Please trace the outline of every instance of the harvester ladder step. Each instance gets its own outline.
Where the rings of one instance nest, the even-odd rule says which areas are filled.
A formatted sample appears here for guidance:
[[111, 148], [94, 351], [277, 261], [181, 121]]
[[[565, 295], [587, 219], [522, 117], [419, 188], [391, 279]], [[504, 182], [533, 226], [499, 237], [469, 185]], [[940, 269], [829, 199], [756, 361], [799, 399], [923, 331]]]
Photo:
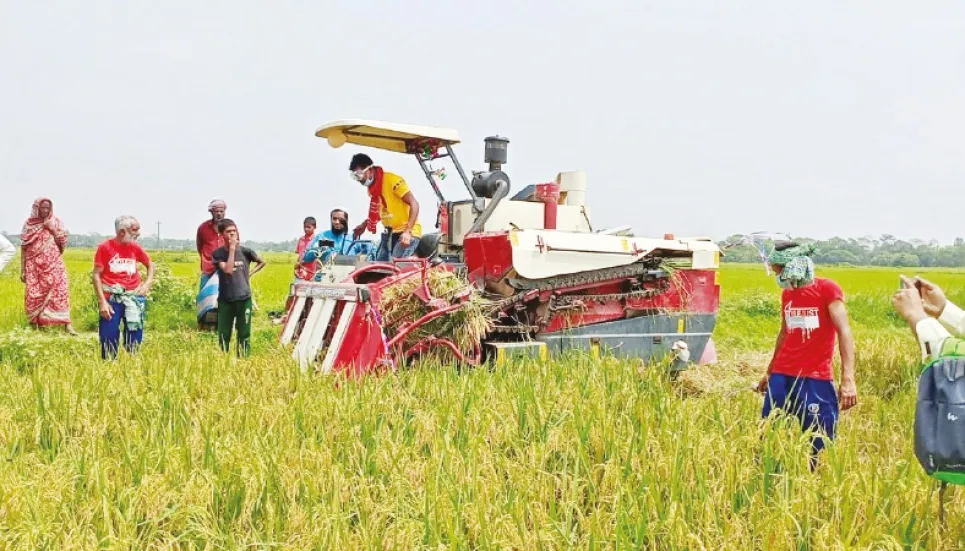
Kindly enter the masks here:
[[350, 322], [357, 306], [356, 302], [345, 302], [344, 306], [339, 318], [338, 322], [321, 367], [322, 374], [331, 372], [336, 357], [348, 328]]
[[300, 318], [305, 306], [307, 300], [305, 297], [299, 296], [296, 300], [291, 312], [289, 314], [281, 336], [281, 345], [288, 345], [294, 335], [295, 329], [300, 321]]
[[307, 371], [309, 367], [314, 361], [321, 347], [337, 302], [331, 299], [314, 299], [304, 326], [299, 337], [293, 354], [303, 372]]

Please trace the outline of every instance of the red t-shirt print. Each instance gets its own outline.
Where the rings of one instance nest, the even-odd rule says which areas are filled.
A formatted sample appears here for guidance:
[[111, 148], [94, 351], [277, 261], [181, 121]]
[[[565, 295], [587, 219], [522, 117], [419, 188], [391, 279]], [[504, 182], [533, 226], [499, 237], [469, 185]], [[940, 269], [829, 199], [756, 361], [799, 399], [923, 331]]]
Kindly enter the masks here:
[[139, 262], [145, 265], [150, 264], [150, 258], [140, 245], [136, 243], [124, 244], [118, 242], [113, 238], [100, 244], [95, 254], [94, 265], [102, 268], [101, 279], [104, 286], [119, 284], [128, 290], [133, 291], [141, 284], [141, 278], [138, 269]]
[[829, 305], [836, 300], [844, 300], [844, 293], [838, 284], [831, 280], [817, 277], [812, 284], [802, 288], [784, 290], [782, 294], [782, 313], [786, 328], [786, 335], [774, 361], [771, 372], [796, 377], [806, 377], [823, 380], [833, 380], [832, 364], [834, 355], [837, 334], [829, 312]]

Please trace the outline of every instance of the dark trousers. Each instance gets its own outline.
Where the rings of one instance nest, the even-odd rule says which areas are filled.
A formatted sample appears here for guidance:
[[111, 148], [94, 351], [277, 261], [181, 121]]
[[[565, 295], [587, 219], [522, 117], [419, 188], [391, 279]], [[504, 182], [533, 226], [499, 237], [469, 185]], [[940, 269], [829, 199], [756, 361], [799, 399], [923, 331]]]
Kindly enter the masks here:
[[388, 262], [392, 259], [397, 258], [408, 258], [414, 256], [417, 247], [420, 240], [420, 238], [412, 236], [409, 247], [403, 247], [399, 241], [401, 233], [392, 233], [387, 231], [382, 233], [382, 238], [378, 249], [377, 250], [375, 260], [381, 262]]
[[218, 321], [217, 328], [219, 336], [219, 343], [224, 353], [229, 351], [233, 327], [236, 331], [238, 340], [237, 351], [238, 356], [248, 356], [250, 349], [250, 343], [252, 308], [252, 298], [238, 301], [226, 301], [219, 298], [218, 303]]
[[[102, 359], [117, 359], [121, 331], [120, 327], [124, 318], [125, 306], [112, 300], [107, 300], [113, 311], [113, 315], [110, 320], [106, 320], [102, 317], [99, 318], [99, 334]], [[125, 321], [124, 340], [125, 349], [133, 355], [143, 340], [144, 306], [145, 301], [142, 296], [137, 298], [142, 308], [142, 327], [136, 331], [129, 331]]]

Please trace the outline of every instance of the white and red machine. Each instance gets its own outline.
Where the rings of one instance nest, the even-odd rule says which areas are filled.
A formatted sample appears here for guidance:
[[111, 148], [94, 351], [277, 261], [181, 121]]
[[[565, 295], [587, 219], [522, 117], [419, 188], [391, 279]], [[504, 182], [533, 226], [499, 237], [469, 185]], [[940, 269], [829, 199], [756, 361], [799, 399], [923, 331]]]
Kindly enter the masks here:
[[[360, 375], [382, 367], [391, 367], [429, 347], [444, 346], [470, 365], [522, 351], [544, 356], [575, 349], [657, 361], [671, 355], [675, 371], [705, 357], [717, 319], [720, 289], [718, 279], [720, 250], [710, 238], [675, 239], [671, 234], [659, 239], [632, 236], [626, 228], [595, 230], [585, 201], [586, 185], [583, 172], [560, 173], [555, 181], [530, 185], [509, 198], [510, 179], [501, 169], [506, 160], [508, 139], [487, 137], [485, 159], [490, 168], [468, 178], [451, 147], [460, 141], [454, 130], [363, 120], [343, 120], [324, 125], [315, 132], [336, 148], [349, 143], [415, 156], [439, 201], [437, 232], [424, 234], [414, 258], [378, 264], [362, 258], [338, 258], [329, 266], [340, 271], [339, 281], [295, 284], [280, 341], [293, 346], [293, 355], [305, 369]], [[425, 278], [429, 267], [449, 269], [470, 281], [495, 303], [492, 331], [482, 341], [463, 351], [445, 335], [433, 335], [405, 348], [402, 332], [387, 340], [381, 325], [378, 307], [381, 290], [405, 277]], [[470, 197], [449, 202], [440, 191], [439, 171], [431, 166], [442, 158], [452, 161]], [[425, 283], [417, 294], [430, 308], [431, 314], [409, 323], [403, 333], [460, 308], [465, 297], [443, 300], [432, 297]]]

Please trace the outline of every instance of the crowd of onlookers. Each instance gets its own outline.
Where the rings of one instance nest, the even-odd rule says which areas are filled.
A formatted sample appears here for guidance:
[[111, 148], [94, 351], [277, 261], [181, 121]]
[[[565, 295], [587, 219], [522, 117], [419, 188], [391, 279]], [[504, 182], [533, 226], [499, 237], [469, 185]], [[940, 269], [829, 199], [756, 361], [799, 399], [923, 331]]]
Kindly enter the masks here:
[[[319, 233], [315, 217], [304, 218], [303, 233], [296, 246], [297, 258], [293, 276], [295, 280], [316, 281], [324, 263], [334, 255], [374, 255], [376, 260], [412, 256], [422, 234], [418, 219], [419, 205], [403, 179], [375, 165], [366, 154], [352, 156], [349, 168], [352, 178], [367, 190], [370, 202], [369, 214], [362, 223], [350, 229], [347, 210], [338, 207], [330, 212], [330, 227]], [[252, 312], [256, 308], [249, 279], [267, 265], [258, 253], [240, 244], [239, 225], [226, 217], [227, 203], [219, 199], [208, 204], [209, 218], [199, 225], [196, 234], [197, 251], [200, 259], [199, 288], [196, 300], [198, 325], [204, 327], [212, 313], [222, 349], [228, 352], [233, 332], [237, 337], [238, 354], [245, 355], [249, 352]], [[122, 339], [126, 350], [133, 353], [143, 341], [146, 300], [155, 279], [155, 264], [138, 242], [141, 226], [134, 216], [119, 216], [114, 223], [115, 236], [99, 244], [93, 258], [92, 280], [98, 303], [101, 356], [106, 359], [116, 358]], [[51, 198], [43, 197], [35, 200], [20, 235], [21, 279], [25, 286], [24, 305], [29, 325], [38, 328], [62, 326], [66, 332], [76, 335], [71, 319], [70, 286], [63, 255], [67, 246], [68, 232], [62, 219], [56, 215]], [[16, 256], [16, 247], [0, 235], [0, 271]], [[385, 230], [377, 246], [359, 239], [365, 231], [375, 232], [379, 222]], [[146, 267], [146, 277], [142, 280], [139, 265]]]

